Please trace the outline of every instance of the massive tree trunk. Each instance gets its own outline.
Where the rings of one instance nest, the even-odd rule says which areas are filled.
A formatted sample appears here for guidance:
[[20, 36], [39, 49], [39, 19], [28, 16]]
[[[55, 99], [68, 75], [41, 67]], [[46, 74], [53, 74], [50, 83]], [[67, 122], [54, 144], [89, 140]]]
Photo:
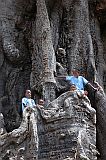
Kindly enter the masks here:
[[[42, 84], [44, 94], [43, 94], [46, 104], [55, 98], [55, 94], [53, 90], [55, 89], [55, 85], [54, 72], [56, 72], [56, 68], [55, 53], [53, 47], [52, 38], [51, 34], [50, 23], [46, 6], [45, 1], [41, 0], [38, 0], [36, 4], [37, 6], [37, 11], [35, 25], [33, 25], [33, 44], [34, 48], [32, 56], [32, 67], [33, 65], [31, 76], [32, 88], [35, 87], [38, 91], [40, 87]], [[53, 94], [50, 93], [53, 92]]]
[[[51, 101], [56, 98], [57, 92], [56, 85], [58, 89], [58, 84], [55, 79], [55, 75], [60, 73], [56, 69], [56, 65], [62, 67], [66, 67], [61, 71], [66, 70], [65, 74], [69, 74], [74, 66], [80, 68], [81, 72], [90, 82], [94, 83], [95, 80], [98, 81], [106, 92], [106, 31], [105, 27], [106, 23], [106, 4], [105, 0], [36, 0], [37, 1], [31, 0], [3, 0], [5, 1], [0, 0], [0, 74], [0, 112], [2, 112], [4, 116], [4, 119], [7, 131], [10, 131], [19, 126], [21, 119], [17, 112], [16, 107], [21, 102], [21, 98], [25, 95], [24, 94], [25, 89], [32, 88], [35, 98], [44, 98], [46, 102], [46, 106]], [[93, 106], [98, 108], [97, 113], [98, 120], [97, 122], [98, 140], [98, 144], [99, 152], [103, 155], [101, 159], [104, 160], [106, 159], [105, 151], [106, 149], [101, 138], [106, 138], [102, 131], [100, 136], [101, 125], [99, 119], [99, 115], [102, 119], [103, 123], [102, 130], [105, 131], [104, 127], [106, 123], [104, 119], [105, 115], [101, 114], [101, 106], [103, 110], [105, 110], [106, 104], [102, 105], [102, 103], [104, 100], [104, 93], [101, 97], [98, 104], [96, 101], [97, 96], [95, 96], [95, 103], [93, 99], [92, 101], [92, 96], [90, 96]], [[63, 48], [65, 52], [59, 52], [57, 48]]]

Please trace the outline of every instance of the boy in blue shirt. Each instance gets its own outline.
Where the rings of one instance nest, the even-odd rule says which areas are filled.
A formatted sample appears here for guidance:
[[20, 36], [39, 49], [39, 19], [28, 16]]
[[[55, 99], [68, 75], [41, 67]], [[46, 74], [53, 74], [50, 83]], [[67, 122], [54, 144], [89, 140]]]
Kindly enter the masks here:
[[89, 85], [90, 86], [96, 91], [99, 90], [97, 88], [93, 87], [91, 83], [87, 82], [89, 81], [87, 80], [82, 76], [81, 77], [78, 69], [73, 69], [72, 72], [72, 76], [58, 77], [61, 78], [66, 78], [64, 79], [70, 81], [70, 84], [74, 84], [75, 85], [77, 90], [83, 92], [84, 92], [84, 89], [85, 85]]
[[32, 99], [31, 98], [31, 91], [30, 90], [26, 90], [25, 92], [25, 96], [26, 97], [22, 98], [22, 111], [23, 111], [25, 107], [29, 107], [33, 108], [37, 105], [35, 105], [35, 101]]

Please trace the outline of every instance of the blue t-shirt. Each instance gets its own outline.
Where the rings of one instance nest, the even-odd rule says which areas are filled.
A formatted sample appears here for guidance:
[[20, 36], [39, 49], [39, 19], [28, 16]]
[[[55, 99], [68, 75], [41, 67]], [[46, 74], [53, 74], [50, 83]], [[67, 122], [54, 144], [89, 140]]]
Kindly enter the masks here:
[[22, 99], [22, 112], [24, 110], [25, 106], [28, 107], [33, 107], [31, 108], [35, 107], [35, 101], [33, 99], [25, 98], [27, 97], [23, 98]]
[[77, 90], [81, 90], [79, 91], [84, 90], [84, 87], [88, 82], [84, 77], [80, 76], [77, 77], [73, 76], [66, 76], [66, 80], [69, 80], [71, 84], [74, 84], [76, 86]]

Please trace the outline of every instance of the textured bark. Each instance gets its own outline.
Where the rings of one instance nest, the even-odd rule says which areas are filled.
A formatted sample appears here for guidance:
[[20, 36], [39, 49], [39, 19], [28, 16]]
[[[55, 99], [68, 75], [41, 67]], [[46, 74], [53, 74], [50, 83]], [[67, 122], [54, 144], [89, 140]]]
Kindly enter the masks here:
[[[55, 90], [55, 85], [54, 72], [56, 72], [56, 61], [52, 40], [50, 25], [50, 23], [47, 10], [46, 5], [44, 0], [38, 0], [36, 4], [37, 6], [37, 12], [36, 17], [35, 26], [33, 26], [33, 37], [34, 51], [32, 55], [32, 61], [33, 69], [31, 75], [32, 87], [33, 89], [33, 87], [37, 89], [38, 88], [42, 85], [44, 94], [43, 94], [46, 105], [47, 104], [55, 98], [55, 92], [54, 92], [51, 90]], [[39, 58], [40, 61], [38, 61], [38, 56]], [[50, 86], [49, 84], [50, 82]], [[37, 62], [39, 63], [36, 63]]]
[[[12, 159], [16, 158], [17, 159], [21, 159], [28, 160], [26, 159], [43, 160], [51, 159], [55, 160], [57, 159], [62, 160], [60, 159], [67, 160], [65, 159], [76, 160], [82, 159], [91, 160], [96, 160], [97, 158], [96, 154], [98, 153], [96, 150], [96, 126], [95, 128], [96, 120], [96, 110], [91, 107], [89, 99], [85, 96], [81, 95], [81, 93], [78, 97], [77, 91], [73, 92], [67, 92], [63, 94], [49, 104], [48, 108], [44, 108], [42, 105], [37, 105], [38, 112], [34, 109], [29, 108], [27, 107], [24, 111], [23, 116], [23, 120], [21, 126], [17, 129], [9, 133], [2, 134], [0, 138], [1, 159], [5, 159], [8, 158]], [[11, 149], [12, 145], [14, 149]]]
[[8, 131], [19, 126], [20, 119], [19, 116], [16, 111], [16, 106], [19, 102], [24, 94], [25, 88], [29, 88], [29, 84], [31, 64], [30, 59], [27, 38], [24, 37], [27, 29], [28, 32], [28, 28], [26, 29], [26, 28], [27, 21], [23, 15], [25, 11], [23, 7], [28, 5], [23, 2], [15, 1], [10, 0], [12, 1], [0, 1], [0, 7], [1, 5], [0, 14], [0, 40], [0, 48], [1, 52], [0, 53], [1, 57], [0, 70], [1, 74], [0, 75], [0, 111], [2, 110], [3, 115], [4, 113], [4, 118], [7, 128]]
[[106, 96], [102, 88], [99, 93], [98, 91], [95, 96], [96, 103], [97, 113], [97, 146], [100, 152], [100, 159], [103, 159], [104, 160], [106, 156], [106, 127], [105, 129], [104, 125], [106, 122], [106, 113], [105, 115], [106, 111]]
[[[71, 72], [72, 68], [76, 67], [80, 68], [82, 74], [93, 84], [96, 79], [101, 85], [106, 93], [106, 52], [105, 54], [106, 46], [106, 4], [105, 0], [76, 0], [78, 1], [72, 0], [16, 0], [0, 0], [0, 110], [4, 117], [4, 121], [7, 131], [11, 131], [15, 128], [19, 127], [21, 120], [20, 116], [17, 112], [16, 106], [20, 106], [19, 105], [24, 94], [25, 89], [31, 88], [33, 91], [35, 99], [42, 98], [46, 100], [46, 104], [53, 100], [62, 93], [67, 90], [68, 85], [65, 81], [61, 81], [56, 80], [55, 75], [66, 75]], [[105, 101], [104, 94], [101, 94], [100, 99], [91, 95], [94, 95], [89, 91], [91, 101], [94, 108], [97, 106], [97, 138], [99, 151], [101, 155], [101, 160], [105, 160], [106, 158], [105, 152], [106, 148], [102, 139], [106, 139], [105, 136], [105, 115], [100, 113], [103, 108], [104, 112], [106, 107]], [[97, 98], [94, 102], [93, 98]], [[101, 122], [104, 124], [101, 127]], [[101, 129], [103, 132], [100, 133]]]
[[38, 141], [37, 124], [37, 115], [35, 111], [30, 108], [26, 108], [24, 111], [23, 115], [23, 119], [21, 124], [19, 128], [12, 131], [13, 132], [2, 134], [0, 138], [0, 158], [4, 159], [8, 158], [7, 159], [11, 158], [12, 159], [21, 159], [21, 158], [26, 160], [29, 159], [33, 159], [37, 160], [38, 158]]

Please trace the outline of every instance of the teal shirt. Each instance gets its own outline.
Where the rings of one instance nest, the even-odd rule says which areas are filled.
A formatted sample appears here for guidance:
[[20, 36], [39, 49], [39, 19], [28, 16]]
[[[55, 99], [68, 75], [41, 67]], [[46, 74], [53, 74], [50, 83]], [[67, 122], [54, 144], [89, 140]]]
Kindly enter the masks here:
[[69, 80], [71, 84], [74, 84], [76, 86], [77, 90], [82, 91], [80, 90], [84, 90], [84, 87], [88, 82], [84, 77], [80, 76], [77, 77], [73, 76], [66, 76], [66, 80]]
[[24, 110], [25, 106], [28, 107], [33, 107], [31, 108], [35, 107], [35, 101], [33, 99], [29, 99], [25, 97], [26, 98], [22, 98], [22, 112]]

